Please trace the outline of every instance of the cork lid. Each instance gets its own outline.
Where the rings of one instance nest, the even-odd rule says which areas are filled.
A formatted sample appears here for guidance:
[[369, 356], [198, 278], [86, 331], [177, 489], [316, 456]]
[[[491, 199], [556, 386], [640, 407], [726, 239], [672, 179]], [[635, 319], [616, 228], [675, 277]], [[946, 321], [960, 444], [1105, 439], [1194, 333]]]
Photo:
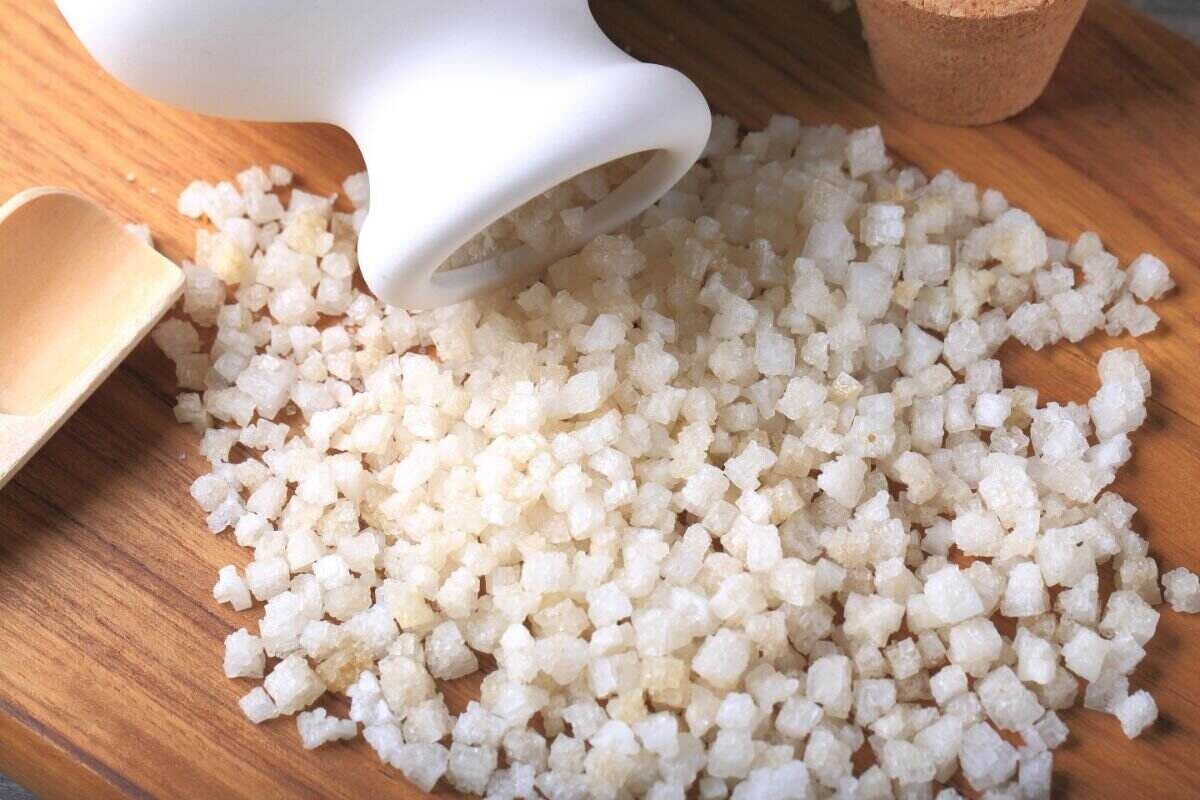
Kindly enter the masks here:
[[1035, 11], [1054, 2], [1054, 0], [899, 0], [919, 10], [942, 16], [979, 19], [994, 18]]
[[858, 7], [878, 77], [890, 94], [911, 110], [929, 119], [956, 124], [986, 124], [1014, 115], [1031, 104], [1043, 91], [1087, 0], [858, 0]]

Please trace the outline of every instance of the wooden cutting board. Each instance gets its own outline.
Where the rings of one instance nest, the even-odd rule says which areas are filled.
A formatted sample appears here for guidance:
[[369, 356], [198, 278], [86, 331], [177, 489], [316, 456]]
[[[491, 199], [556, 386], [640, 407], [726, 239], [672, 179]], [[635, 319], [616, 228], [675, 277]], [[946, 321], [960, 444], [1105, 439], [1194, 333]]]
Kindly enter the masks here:
[[[186, 489], [204, 469], [194, 433], [172, 420], [173, 377], [166, 359], [145, 343], [0, 495], [0, 768], [44, 797], [417, 797], [417, 793], [359, 742], [303, 752], [291, 719], [255, 728], [243, 719], [234, 702], [247, 686], [221, 676], [222, 638], [252, 618], [215, 605], [209, 595], [218, 567], [247, 560], [230, 538], [208, 535]], [[1135, 435], [1136, 455], [1117, 487], [1142, 509], [1137, 522], [1164, 570], [1183, 565], [1200, 571], [1200, 271], [1200, 50], [1111, 0], [1093, 0], [1045, 97], [1017, 120], [981, 129], [949, 129], [917, 120], [888, 99], [875, 84], [856, 18], [793, 0], [730, 3], [677, 0], [594, 2], [605, 29], [638, 56], [674, 65], [695, 79], [716, 109], [758, 127], [773, 113], [794, 114], [806, 123], [881, 124], [893, 152], [931, 173], [946, 168], [1003, 192], [1061, 238], [1096, 229], [1124, 262], [1146, 249], [1170, 263], [1180, 290], [1155, 308], [1164, 316], [1159, 331], [1137, 343], [1155, 378], [1149, 424]], [[350, 138], [330, 127], [236, 123], [203, 118], [147, 101], [116, 84], [90, 60], [47, 0], [0, 0], [0, 198], [37, 183], [78, 188], [131, 220], [149, 222], [163, 251], [177, 261], [191, 255], [195, 224], [174, 212], [174, 197], [191, 178], [224, 179], [252, 163], [291, 165], [307, 188], [329, 193], [362, 162]], [[1156, 727], [1135, 741], [1125, 740], [1114, 718], [1077, 708], [1066, 715], [1072, 734], [1056, 759], [1056, 794], [1075, 798], [1195, 797], [1200, 780], [1200, 619], [1166, 610], [1135, 683], [1153, 691], [1163, 715]], [[1076, 347], [1063, 344], [1036, 355], [1016, 345], [1004, 351], [1007, 378], [1040, 388], [1043, 400], [1084, 400], [1096, 389], [1095, 361], [1105, 348], [1130, 343], [1094, 336]], [[464, 680], [447, 689], [458, 709], [476, 683]]]

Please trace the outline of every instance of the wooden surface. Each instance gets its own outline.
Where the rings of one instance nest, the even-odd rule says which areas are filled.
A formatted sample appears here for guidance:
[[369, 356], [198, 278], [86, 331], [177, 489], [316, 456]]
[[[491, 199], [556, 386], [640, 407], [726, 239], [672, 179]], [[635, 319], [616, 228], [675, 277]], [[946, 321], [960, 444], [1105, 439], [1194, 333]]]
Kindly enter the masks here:
[[[362, 742], [304, 753], [290, 719], [257, 728], [243, 721], [234, 701], [246, 687], [221, 675], [221, 639], [250, 618], [213, 604], [210, 591], [218, 566], [247, 559], [229, 538], [208, 535], [186, 489], [203, 468], [194, 433], [171, 419], [172, 377], [163, 357], [144, 344], [0, 495], [0, 768], [45, 797], [412, 797], [416, 794]], [[1183, 564], [1200, 570], [1196, 525], [1200, 454], [1200, 271], [1200, 51], [1146, 19], [1101, 0], [1093, 0], [1045, 97], [1017, 121], [982, 129], [947, 129], [921, 122], [895, 107], [875, 85], [853, 13], [835, 17], [797, 0], [730, 3], [671, 0], [593, 3], [607, 31], [636, 54], [677, 66], [696, 80], [717, 109], [757, 126], [777, 111], [811, 122], [860, 126], [880, 120], [893, 152], [931, 172], [948, 167], [983, 185], [997, 186], [1061, 237], [1094, 228], [1124, 261], [1147, 249], [1171, 264], [1181, 290], [1156, 307], [1165, 320], [1158, 333], [1137, 343], [1156, 380], [1148, 425], [1135, 436], [1136, 455], [1118, 486], [1142, 510], [1137, 522], [1164, 570]], [[327, 193], [361, 162], [345, 134], [322, 127], [245, 124], [203, 119], [149, 102], [116, 85], [89, 60], [46, 0], [2, 0], [0, 7], [0, 197], [41, 182], [75, 187], [131, 219], [149, 222], [167, 256], [190, 255], [194, 224], [175, 214], [173, 199], [190, 178], [225, 179], [250, 163], [280, 162], [294, 167], [309, 187]], [[1057, 795], [1084, 798], [1194, 797], [1200, 781], [1200, 619], [1166, 611], [1136, 681], [1155, 693], [1164, 719], [1134, 743], [1123, 739], [1115, 719], [1077, 708], [1068, 714], [1072, 737], [1056, 759]], [[1113, 341], [1100, 336], [1033, 355], [1018, 346], [1005, 349], [1006, 377], [1038, 387], [1044, 400], [1083, 400], [1096, 388], [1094, 361]], [[472, 683], [449, 687], [452, 705], [462, 706]]]

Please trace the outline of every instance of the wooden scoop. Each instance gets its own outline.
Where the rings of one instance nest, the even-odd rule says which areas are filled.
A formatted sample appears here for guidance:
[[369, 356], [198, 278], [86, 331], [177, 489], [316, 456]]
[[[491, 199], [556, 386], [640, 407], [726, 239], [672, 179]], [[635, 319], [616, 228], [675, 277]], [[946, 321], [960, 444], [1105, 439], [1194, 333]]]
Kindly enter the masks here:
[[18, 194], [0, 208], [0, 488], [82, 403], [174, 302], [181, 292], [184, 277], [179, 268], [129, 232], [118, 220], [82, 196], [58, 188], [34, 188]]

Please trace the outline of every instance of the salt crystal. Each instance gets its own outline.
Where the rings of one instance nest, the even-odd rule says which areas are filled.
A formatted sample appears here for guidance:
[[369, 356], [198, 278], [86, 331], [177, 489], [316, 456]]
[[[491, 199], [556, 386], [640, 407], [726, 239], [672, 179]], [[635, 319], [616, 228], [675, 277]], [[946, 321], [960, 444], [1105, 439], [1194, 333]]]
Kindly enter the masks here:
[[1137, 737], [1157, 719], [1158, 713], [1157, 705], [1151, 695], [1143, 689], [1130, 695], [1115, 707], [1113, 713], [1119, 719], [1123, 733], [1130, 739]]

